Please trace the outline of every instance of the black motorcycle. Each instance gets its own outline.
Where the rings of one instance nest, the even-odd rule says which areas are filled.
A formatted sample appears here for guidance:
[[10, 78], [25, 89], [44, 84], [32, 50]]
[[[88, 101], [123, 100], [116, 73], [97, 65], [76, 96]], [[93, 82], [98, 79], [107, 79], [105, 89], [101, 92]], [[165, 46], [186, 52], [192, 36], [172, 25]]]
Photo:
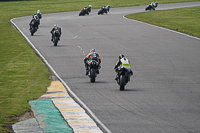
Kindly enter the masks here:
[[127, 69], [123, 68], [122, 68], [118, 71], [118, 75], [119, 77], [117, 79], [117, 83], [119, 84], [121, 92], [122, 91], [125, 89], [125, 85], [130, 81], [130, 75], [131, 75], [129, 71]]
[[35, 35], [34, 34], [37, 30], [38, 29], [36, 24], [34, 23], [36, 22], [32, 22], [31, 24], [30, 22], [30, 28], [31, 36]]
[[98, 11], [98, 15], [101, 15], [99, 14], [103, 15], [105, 12], [107, 14], [109, 12], [110, 6], [105, 6], [101, 7], [102, 8]]
[[57, 46], [58, 41], [60, 40], [60, 32], [58, 30], [54, 30], [53, 33], [53, 40], [54, 46]]
[[156, 10], [154, 9], [158, 6], [158, 2], [155, 2], [155, 5], [151, 4], [147, 5], [147, 8], [146, 6], [145, 11], [150, 10], [151, 11], [152, 10]]
[[91, 7], [86, 7], [84, 8], [83, 8], [79, 14], [79, 16], [83, 16], [87, 14], [88, 16], [91, 11]]
[[99, 65], [99, 63], [97, 61], [93, 60], [92, 61], [88, 63], [89, 67], [89, 72], [88, 76], [90, 77], [90, 81], [93, 82], [95, 82], [95, 78], [96, 78], [98, 73], [97, 73]]

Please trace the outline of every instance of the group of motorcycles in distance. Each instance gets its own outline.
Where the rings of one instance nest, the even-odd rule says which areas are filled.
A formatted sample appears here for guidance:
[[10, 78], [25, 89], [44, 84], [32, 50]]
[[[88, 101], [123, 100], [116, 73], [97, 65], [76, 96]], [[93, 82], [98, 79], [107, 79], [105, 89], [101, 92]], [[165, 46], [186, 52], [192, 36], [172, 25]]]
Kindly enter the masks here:
[[[33, 16], [31, 22], [29, 23], [30, 29], [29, 28], [31, 35], [32, 36], [33, 36], [35, 32], [39, 29], [40, 21], [41, 17], [42, 19], [42, 13], [41, 15], [40, 10], [38, 10], [37, 13], [33, 14]], [[57, 44], [60, 39], [60, 35], [61, 33], [57, 30], [59, 29], [57, 29], [52, 32], [53, 37], [52, 35], [52, 40], [51, 41], [53, 42], [54, 46], [57, 46]]]
[[[79, 14], [79, 16], [83, 16], [87, 14], [88, 16], [91, 11], [91, 9], [92, 5], [87, 6], [89, 7], [84, 7]], [[110, 5], [106, 5], [108, 6], [102, 6], [100, 10], [98, 11], [98, 15], [101, 15], [99, 14], [103, 15], [104, 13], [107, 14], [108, 13], [110, 9]]]
[[[40, 20], [41, 18], [40, 13], [35, 14], [37, 15], [33, 15], [33, 19], [31, 21], [29, 25], [30, 25], [30, 29], [29, 29], [31, 33], [31, 36], [33, 36], [35, 32], [39, 29], [38, 25], [35, 23], [39, 23], [40, 25]], [[91, 11], [92, 5], [87, 6], [89, 7], [84, 7], [79, 14], [79, 16], [83, 16], [87, 14], [88, 16]], [[106, 14], [108, 13], [110, 9], [110, 5], [106, 5], [108, 6], [102, 6], [98, 12], [97, 14], [99, 15], [103, 15], [104, 13]], [[145, 11], [150, 10], [150, 11], [152, 10], [156, 10], [154, 9], [158, 6], [158, 2], [151, 2], [145, 9]], [[35, 20], [37, 21], [33, 21], [34, 17], [35, 16], [36, 16]]]
[[[88, 16], [91, 11], [92, 5], [87, 6], [89, 7], [84, 7], [79, 14], [79, 16], [83, 16], [87, 14]], [[110, 5], [106, 5], [108, 6], [102, 6], [98, 12], [97, 14], [99, 15], [103, 15], [104, 13], [107, 14], [108, 13], [110, 9]], [[148, 5], [147, 6], [145, 9], [145, 11], [150, 10], [151, 11], [152, 10], [156, 10], [154, 9], [158, 6], [158, 2], [152, 2]]]

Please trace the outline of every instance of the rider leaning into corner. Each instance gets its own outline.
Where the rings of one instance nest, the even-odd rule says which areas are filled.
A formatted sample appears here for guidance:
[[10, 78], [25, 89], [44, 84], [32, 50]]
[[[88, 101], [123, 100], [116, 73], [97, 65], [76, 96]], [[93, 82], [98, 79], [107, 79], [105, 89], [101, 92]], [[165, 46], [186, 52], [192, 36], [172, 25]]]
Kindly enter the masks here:
[[40, 24], [40, 19], [42, 18], [42, 14], [39, 9], [37, 12], [33, 14], [33, 18], [36, 16], [38, 16], [39, 20], [39, 26]]
[[88, 12], [91, 12], [92, 5], [89, 5], [88, 9], [87, 7]]
[[42, 14], [39, 9], [38, 11], [37, 9], [37, 12], [33, 14], [33, 19], [36, 14], [40, 20], [42, 18]]
[[99, 73], [99, 69], [102, 67], [100, 65], [101, 61], [100, 56], [96, 51], [95, 49], [92, 49], [88, 55], [84, 58], [84, 63], [86, 70], [86, 75], [88, 75], [89, 71], [89, 62], [93, 62], [91, 61], [94, 60], [98, 62], [99, 64], [97, 72], [98, 75]]
[[115, 66], [114, 68], [116, 73], [116, 78], [115, 79], [116, 81], [119, 77], [119, 71], [122, 67], [123, 68], [127, 69], [130, 73], [132, 76], [133, 74], [133, 72], [132, 72], [129, 60], [122, 54], [119, 55], [119, 60]]
[[158, 2], [151, 2], [150, 5], [153, 9], [154, 11], [157, 6]]
[[34, 27], [38, 27], [36, 28], [39, 29], [38, 24], [39, 26], [39, 19], [37, 15], [36, 14], [29, 24], [30, 28], [29, 31], [31, 28], [31, 24], [34, 23]]
[[82, 9], [88, 14], [91, 12], [92, 5], [89, 5], [87, 8], [87, 6]]
[[61, 28], [57, 26], [59, 25], [55, 24], [54, 25], [54, 26], [51, 31], [50, 33], [52, 34], [52, 38], [51, 41], [53, 41], [54, 33], [55, 30], [58, 30], [60, 34], [59, 38], [57, 39], [60, 40], [61, 32]]

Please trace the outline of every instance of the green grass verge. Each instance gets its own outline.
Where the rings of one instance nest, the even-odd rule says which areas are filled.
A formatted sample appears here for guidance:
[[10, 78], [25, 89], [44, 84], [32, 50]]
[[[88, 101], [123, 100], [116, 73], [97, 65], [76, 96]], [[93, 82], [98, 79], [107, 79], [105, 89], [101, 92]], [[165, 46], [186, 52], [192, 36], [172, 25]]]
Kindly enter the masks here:
[[[32, 15], [34, 13], [39, 9], [40, 9], [43, 14], [48, 13], [59, 12], [63, 12], [75, 10], [81, 10], [84, 6], [93, 5], [92, 9], [99, 9], [101, 6], [109, 4], [113, 7], [133, 6], [142, 5], [146, 5], [153, 0], [140, 0], [142, 1], [134, 0], [71, 0], [30, 0], [26, 1], [0, 2], [0, 10], [1, 14], [0, 19], [1, 28], [0, 37], [0, 86], [0, 132], [5, 133], [9, 132], [6, 128], [10, 128], [13, 123], [17, 122], [16, 116], [18, 116], [30, 110], [30, 106], [28, 105], [27, 101], [37, 98], [43, 94], [46, 90], [46, 87], [49, 86], [50, 82], [48, 79], [50, 73], [41, 60], [35, 53], [18, 31], [11, 27], [10, 23], [10, 19], [17, 17]], [[185, 2], [190, 1], [199, 1], [197, 0], [161, 0], [158, 4], [165, 3]], [[156, 11], [151, 13], [157, 13]]]
[[199, 25], [200, 19], [200, 7], [192, 7], [188, 8], [184, 8], [167, 10], [159, 11], [151, 11], [134, 14], [127, 15], [124, 17], [141, 21], [155, 25], [167, 28], [173, 30], [188, 34], [194, 36], [199, 37], [200, 39], [200, 23]]
[[[27, 100], [36, 99], [46, 91], [46, 87], [50, 85], [50, 80], [48, 80], [50, 73], [41, 60], [26, 42], [25, 40], [18, 31], [11, 27], [9, 22], [1, 22], [2, 29], [0, 35], [0, 75], [0, 128], [0, 132], [8, 132], [6, 129], [10, 127], [14, 123], [18, 120], [15, 117], [20, 115], [27, 111], [31, 110], [28, 104], [27, 105]], [[3, 21], [3, 19], [0, 20]]]

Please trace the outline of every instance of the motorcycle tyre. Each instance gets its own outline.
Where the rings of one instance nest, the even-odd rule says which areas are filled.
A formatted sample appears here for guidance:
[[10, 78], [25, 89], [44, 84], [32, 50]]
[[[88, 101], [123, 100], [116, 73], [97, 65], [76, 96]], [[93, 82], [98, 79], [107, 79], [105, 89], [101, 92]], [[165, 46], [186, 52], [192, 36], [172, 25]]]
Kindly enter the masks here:
[[31, 36], [33, 36], [35, 31], [33, 27], [31, 30]]
[[150, 10], [151, 10], [149, 6], [145, 8], [145, 11]]
[[95, 69], [91, 69], [90, 72], [90, 80], [92, 83], [95, 82], [96, 74], [96, 70]]
[[98, 13], [99, 16], [100, 14], [103, 15], [103, 11], [101, 9]]
[[85, 14], [82, 10], [79, 14], [79, 16], [84, 16]]
[[125, 80], [125, 76], [123, 75], [120, 76], [120, 82], [119, 80], [120, 84], [120, 91], [123, 91], [125, 88], [125, 83], [126, 85]]
[[55, 37], [54, 44], [54, 46], [57, 46], [58, 41], [58, 37]]

